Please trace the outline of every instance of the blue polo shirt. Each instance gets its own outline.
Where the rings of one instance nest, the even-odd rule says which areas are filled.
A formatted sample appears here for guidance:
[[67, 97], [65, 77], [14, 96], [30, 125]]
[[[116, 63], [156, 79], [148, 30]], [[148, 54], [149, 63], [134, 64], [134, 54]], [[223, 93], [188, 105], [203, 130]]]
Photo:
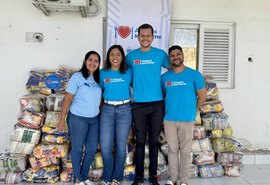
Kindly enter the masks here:
[[130, 90], [130, 86], [132, 81], [132, 72], [130, 68], [128, 69], [127, 69], [125, 73], [121, 74], [119, 70], [115, 70], [107, 69], [109, 70], [102, 69], [100, 72], [100, 85], [103, 90], [104, 90], [103, 94], [103, 98], [106, 100], [113, 101], [119, 101], [129, 99], [131, 98]]
[[69, 81], [67, 86], [66, 91], [67, 92], [74, 95], [73, 101], [72, 102], [70, 108], [71, 113], [77, 115], [77, 116], [88, 117], [95, 117], [99, 112], [99, 107], [101, 100], [101, 94], [102, 92], [100, 87], [94, 80], [93, 76], [89, 76], [86, 80], [83, 76], [81, 72], [77, 72], [72, 75], [72, 76]]
[[166, 94], [165, 99], [165, 115], [164, 120], [171, 121], [187, 122], [191, 122], [195, 121], [196, 117], [197, 97], [196, 91], [201, 89], [205, 87], [204, 79], [200, 72], [197, 71], [187, 67], [186, 66], [185, 70], [179, 73], [174, 73], [172, 69], [168, 71], [162, 75], [162, 88]]
[[134, 102], [147, 102], [158, 101], [163, 99], [161, 87], [160, 83], [161, 83], [161, 67], [167, 68], [170, 64], [168, 56], [163, 50], [153, 47], [149, 51], [143, 52], [139, 48], [134, 50], [127, 54], [126, 58], [127, 64], [132, 69], [133, 75], [133, 88]]

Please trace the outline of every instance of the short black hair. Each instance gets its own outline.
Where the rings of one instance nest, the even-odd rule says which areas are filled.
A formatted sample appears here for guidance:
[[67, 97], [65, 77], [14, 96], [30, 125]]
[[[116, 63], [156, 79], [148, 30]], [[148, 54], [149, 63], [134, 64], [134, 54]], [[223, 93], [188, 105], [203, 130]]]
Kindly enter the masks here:
[[93, 76], [96, 83], [99, 83], [100, 79], [100, 72], [99, 68], [101, 59], [100, 55], [95, 51], [90, 51], [85, 54], [85, 55], [81, 69], [79, 70], [82, 74], [85, 79], [87, 79], [89, 76], [89, 74], [86, 64], [85, 64], [90, 55], [92, 55], [93, 54], [98, 56], [98, 60], [99, 64], [98, 68], [94, 71]]
[[170, 55], [171, 51], [177, 49], [181, 51], [182, 54], [183, 52], [182, 47], [181, 47], [178, 45], [175, 45], [171, 46], [168, 50], [168, 55]]
[[104, 66], [104, 70], [105, 69], [107, 70], [111, 68], [111, 62], [109, 60], [110, 52], [114, 49], [116, 48], [119, 49], [120, 52], [122, 56], [122, 60], [120, 64], [119, 70], [121, 74], [125, 73], [125, 72], [127, 68], [125, 57], [125, 53], [123, 47], [120, 45], [113, 45], [108, 49], [106, 58]]
[[141, 24], [143, 25], [139, 26], [138, 31], [138, 35], [140, 35], [140, 30], [143, 29], [149, 29], [150, 27], [152, 35], [154, 34], [154, 30], [152, 26], [150, 24], [144, 23], [146, 24]]

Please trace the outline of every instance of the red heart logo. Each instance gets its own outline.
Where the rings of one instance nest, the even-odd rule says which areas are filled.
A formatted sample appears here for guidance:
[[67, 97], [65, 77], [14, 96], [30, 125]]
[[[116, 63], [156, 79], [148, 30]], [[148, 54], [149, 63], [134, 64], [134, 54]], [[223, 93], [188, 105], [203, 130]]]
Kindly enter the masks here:
[[117, 32], [118, 30], [118, 33], [123, 39], [128, 37], [130, 35], [131, 31], [130, 27], [128, 26], [119, 26]]
[[133, 62], [137, 65], [140, 64], [140, 60], [136, 60]]
[[110, 82], [110, 78], [106, 78], [105, 81], [105, 83], [109, 83]]
[[172, 82], [168, 81], [170, 82], [166, 82], [167, 87], [168, 86], [171, 86], [172, 84]]

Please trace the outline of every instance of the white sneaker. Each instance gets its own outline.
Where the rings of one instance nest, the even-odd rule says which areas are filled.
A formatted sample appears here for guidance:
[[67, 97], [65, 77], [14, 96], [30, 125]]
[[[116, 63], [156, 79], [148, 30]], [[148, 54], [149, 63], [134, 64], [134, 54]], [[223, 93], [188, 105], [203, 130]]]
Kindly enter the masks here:
[[90, 181], [91, 180], [88, 180], [84, 181], [84, 184], [87, 185], [95, 185], [94, 182]]
[[85, 185], [84, 182], [81, 182], [77, 183], [76, 181], [75, 185]]
[[174, 184], [173, 181], [169, 180], [167, 180], [165, 184], [166, 185], [177, 185], [176, 181]]

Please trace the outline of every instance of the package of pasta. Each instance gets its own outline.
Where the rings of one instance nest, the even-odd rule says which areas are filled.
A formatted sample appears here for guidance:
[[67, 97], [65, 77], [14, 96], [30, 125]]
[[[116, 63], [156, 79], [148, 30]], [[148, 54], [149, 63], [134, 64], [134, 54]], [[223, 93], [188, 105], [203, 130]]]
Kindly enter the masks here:
[[222, 166], [218, 164], [215, 164], [211, 165], [200, 165], [199, 168], [199, 176], [202, 178], [211, 178], [224, 176], [224, 170]]
[[233, 164], [233, 155], [235, 154], [231, 153], [218, 153], [217, 156], [217, 162], [223, 166], [232, 166]]
[[214, 138], [221, 138], [223, 135], [223, 131], [220, 129], [213, 129], [215, 130], [211, 130], [211, 137]]
[[27, 110], [31, 112], [44, 112], [45, 110], [45, 106], [46, 96], [39, 94], [28, 94], [23, 96], [19, 99], [20, 103], [20, 110]]
[[24, 171], [26, 167], [27, 163], [26, 162], [26, 155], [21, 154], [17, 154], [1, 153], [0, 156], [0, 173], [3, 173], [11, 171], [16, 172], [20, 171]]
[[195, 153], [194, 154], [194, 163], [197, 165], [214, 164], [215, 162], [215, 153], [212, 151], [203, 151], [205, 152]]
[[215, 139], [211, 139], [212, 143], [213, 150], [218, 153], [225, 152], [226, 152], [225, 146], [225, 142], [224, 138], [213, 138]]
[[210, 100], [212, 101], [207, 101], [202, 105], [200, 109], [201, 113], [205, 114], [206, 113], [215, 113], [220, 112], [224, 110], [223, 106], [220, 100]]
[[192, 178], [194, 178], [198, 177], [198, 166], [193, 164], [190, 164], [190, 171], [189, 175], [191, 175], [188, 177]]
[[39, 86], [40, 80], [41, 82], [44, 77], [44, 71], [40, 70], [32, 70], [31, 72], [30, 70], [30, 75], [26, 84], [26, 87], [29, 93], [34, 94], [39, 94], [40, 92]]
[[193, 133], [193, 140], [198, 140], [207, 138], [206, 137], [206, 132], [204, 126], [200, 126], [202, 125], [198, 126], [194, 126]]
[[70, 154], [66, 156], [61, 159], [62, 165], [62, 169], [72, 169], [72, 165], [71, 156]]
[[224, 129], [223, 128], [223, 133], [222, 134], [224, 138], [231, 139], [233, 135], [233, 131], [232, 127], [228, 126], [230, 127], [228, 127]]
[[217, 86], [215, 82], [208, 82], [206, 83], [207, 95], [207, 100], [217, 100], [218, 98], [218, 90]]
[[64, 95], [62, 94], [53, 94], [49, 95], [46, 99], [46, 106], [48, 111], [56, 111], [60, 112], [61, 110], [64, 98]]
[[201, 116], [203, 125], [204, 125], [206, 130], [220, 129], [224, 129], [228, 127], [229, 125], [228, 120], [228, 116], [225, 112], [222, 112], [218, 113], [212, 113], [202, 114]]
[[58, 122], [60, 117], [60, 112], [52, 111], [47, 111], [46, 113], [46, 117], [44, 125], [47, 125], [45, 126], [56, 128]]
[[158, 165], [165, 165], [166, 164], [166, 160], [164, 155], [159, 149], [158, 152]]
[[89, 177], [90, 181], [96, 182], [101, 180], [102, 179], [103, 169], [104, 168], [101, 168], [97, 169], [90, 169], [89, 173]]
[[210, 142], [209, 138], [205, 138], [205, 139], [198, 140], [200, 145], [201, 151], [208, 151], [212, 150], [211, 142]]
[[22, 172], [7, 172], [5, 173], [0, 173], [0, 183], [5, 184], [20, 184], [22, 181]]
[[34, 147], [33, 153], [36, 158], [42, 158], [50, 156], [51, 157], [55, 157], [62, 158], [68, 155], [69, 147], [70, 147], [69, 144], [61, 144], [63, 145], [57, 144], [48, 144], [40, 142], [35, 148]]
[[73, 181], [74, 176], [73, 171], [72, 169], [63, 169], [60, 175], [60, 181], [64, 183], [70, 182]]
[[32, 168], [36, 170], [40, 169], [42, 167], [53, 165], [59, 165], [60, 161], [60, 159], [56, 157], [52, 156], [53, 157], [46, 157], [38, 159], [39, 158], [37, 158], [33, 155], [32, 154], [29, 158], [29, 161]]
[[100, 152], [97, 152], [95, 155], [95, 157], [93, 163], [91, 165], [92, 169], [94, 169], [103, 168], [103, 164], [102, 157]]
[[34, 182], [41, 182], [54, 183], [58, 181], [59, 179], [60, 172], [60, 168], [61, 167], [52, 165], [52, 166], [43, 167], [37, 170], [33, 169], [34, 168], [29, 168], [25, 171], [23, 173], [23, 180], [33, 183]]
[[19, 126], [21, 125], [16, 125], [13, 131], [10, 136], [10, 140], [13, 141], [15, 141], [25, 143], [35, 144], [35, 145], [39, 143], [41, 134], [41, 131], [39, 130], [32, 129], [25, 127]]
[[61, 131], [56, 128], [51, 127], [44, 125], [43, 124], [41, 131], [43, 132], [41, 133], [50, 134], [64, 136], [68, 135], [68, 131], [67, 127], [63, 130], [61, 130]]
[[45, 115], [46, 114], [42, 113], [31, 112], [27, 110], [23, 110], [20, 115], [18, 119], [18, 121], [20, 124], [29, 128], [36, 129], [40, 129], [42, 126], [44, 122]]
[[67, 135], [60, 135], [46, 134], [42, 134], [42, 138], [41, 141], [45, 143], [45, 142], [50, 143], [62, 144], [65, 143], [70, 143], [69, 136]]
[[30, 155], [32, 153], [35, 146], [35, 144], [29, 143], [25, 143], [14, 141], [10, 141], [7, 148], [7, 152], [17, 154], [25, 154]]
[[224, 169], [225, 175], [229, 176], [238, 177], [241, 175], [242, 167], [243, 169], [242, 165], [236, 165], [232, 166], [225, 166]]

